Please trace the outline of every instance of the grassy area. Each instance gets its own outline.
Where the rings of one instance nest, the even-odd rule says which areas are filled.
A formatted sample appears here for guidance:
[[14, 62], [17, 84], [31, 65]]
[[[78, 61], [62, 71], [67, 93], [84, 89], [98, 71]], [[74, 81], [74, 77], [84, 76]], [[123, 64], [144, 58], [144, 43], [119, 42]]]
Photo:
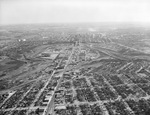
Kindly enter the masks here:
[[24, 62], [16, 60], [9, 60], [11, 61], [4, 63], [6, 64], [1, 65], [0, 63], [0, 71], [10, 71], [15, 70], [22, 66], [24, 63]]

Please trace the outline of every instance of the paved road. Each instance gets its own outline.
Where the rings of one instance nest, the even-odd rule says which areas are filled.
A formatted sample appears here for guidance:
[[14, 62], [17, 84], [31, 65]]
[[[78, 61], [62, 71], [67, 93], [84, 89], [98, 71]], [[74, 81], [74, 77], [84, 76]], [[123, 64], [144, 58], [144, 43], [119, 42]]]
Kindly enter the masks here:
[[[48, 115], [50, 112], [52, 114], [51, 112], [54, 112], [51, 110], [55, 106], [53, 104], [54, 103], [54, 99], [55, 99], [55, 92], [57, 91], [61, 83], [61, 81], [63, 80], [63, 74], [66, 72], [68, 64], [70, 63], [70, 61], [72, 60], [72, 56], [76, 48], [76, 45], [73, 47], [71, 54], [70, 54], [69, 58], [65, 66], [63, 71], [62, 71], [62, 73], [61, 72], [60, 79], [59, 79], [58, 83], [55, 89], [54, 94], [53, 94], [51, 101], [49, 102], [49, 104], [48, 104], [47, 108], [45, 109], [45, 112], [43, 113], [43, 115]], [[77, 44], [77, 43], [76, 43]]]

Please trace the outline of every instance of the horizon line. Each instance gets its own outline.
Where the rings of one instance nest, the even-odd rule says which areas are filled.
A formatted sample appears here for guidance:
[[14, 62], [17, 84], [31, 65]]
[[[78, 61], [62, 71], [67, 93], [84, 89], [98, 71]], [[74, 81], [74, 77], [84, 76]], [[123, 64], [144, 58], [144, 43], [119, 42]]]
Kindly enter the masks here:
[[109, 21], [102, 21], [100, 22], [50, 22], [36, 23], [18, 23], [10, 24], [12, 23], [8, 24], [0, 24], [0, 26], [6, 26], [21, 25], [42, 25], [49, 24], [47, 25], [53, 24], [57, 25], [62, 24], [95, 24], [93, 23], [99, 24], [97, 23], [103, 24], [101, 23], [106, 24], [134, 24], [143, 25], [147, 24], [150, 25], [150, 22], [139, 22], [141, 21], [131, 22], [129, 21], [123, 22], [111, 21], [113, 22]]

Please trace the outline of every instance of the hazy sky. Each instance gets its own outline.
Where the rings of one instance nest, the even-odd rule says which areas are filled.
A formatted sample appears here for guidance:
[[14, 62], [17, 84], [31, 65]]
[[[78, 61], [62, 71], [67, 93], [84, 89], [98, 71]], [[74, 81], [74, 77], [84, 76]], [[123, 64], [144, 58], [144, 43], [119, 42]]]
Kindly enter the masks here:
[[149, 22], [150, 24], [150, 0], [0, 0], [0, 24], [12, 24], [33, 23], [51, 23], [56, 22], [54, 23], [80, 22], [132, 22]]

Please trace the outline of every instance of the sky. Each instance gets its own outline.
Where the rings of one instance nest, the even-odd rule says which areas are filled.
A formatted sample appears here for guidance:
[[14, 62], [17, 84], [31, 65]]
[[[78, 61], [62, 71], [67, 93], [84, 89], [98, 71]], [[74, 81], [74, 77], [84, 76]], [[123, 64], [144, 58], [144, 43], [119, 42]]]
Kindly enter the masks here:
[[73, 23], [92, 22], [133, 22], [146, 23], [150, 23], [150, 0], [0, 0], [0, 25], [11, 24], [22, 24], [43, 23]]

